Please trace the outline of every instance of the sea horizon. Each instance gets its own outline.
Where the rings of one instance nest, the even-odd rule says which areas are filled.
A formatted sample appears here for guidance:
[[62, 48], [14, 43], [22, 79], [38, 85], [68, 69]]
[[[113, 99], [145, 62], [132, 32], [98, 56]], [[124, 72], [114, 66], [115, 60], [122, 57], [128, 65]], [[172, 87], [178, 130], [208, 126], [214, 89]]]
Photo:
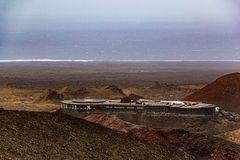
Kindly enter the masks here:
[[171, 60], [111, 60], [105, 59], [107, 60], [96, 60], [78, 59], [3, 59], [1, 60], [0, 58], [0, 63], [18, 62], [240, 62], [240, 60], [216, 60], [212, 59], [204, 60]]

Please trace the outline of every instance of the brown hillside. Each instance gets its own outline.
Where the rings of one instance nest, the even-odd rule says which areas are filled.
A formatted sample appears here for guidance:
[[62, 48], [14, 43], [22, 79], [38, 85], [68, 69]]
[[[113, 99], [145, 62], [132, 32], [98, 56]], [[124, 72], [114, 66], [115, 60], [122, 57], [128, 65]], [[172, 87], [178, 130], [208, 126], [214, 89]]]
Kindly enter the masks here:
[[226, 75], [225, 75], [219, 78], [213, 82], [189, 96], [185, 98], [184, 99], [184, 100], [191, 101], [199, 101], [207, 103], [210, 103], [218, 105], [224, 109], [230, 111], [238, 113], [240, 113], [240, 73], [234, 73]]
[[91, 98], [110, 99], [120, 99], [126, 96], [121, 89], [115, 86], [101, 87], [94, 87], [75, 89], [75, 90], [68, 86], [67, 86], [57, 90], [49, 89], [44, 91], [39, 97], [39, 100], [42, 101], [47, 101], [58, 102], [62, 100], [63, 99], [72, 99]]
[[136, 94], [131, 94], [128, 96], [132, 101], [136, 102], [140, 99], [144, 99], [144, 97]]
[[45, 90], [43, 94], [41, 95], [39, 99], [45, 101], [52, 101], [57, 102], [61, 100], [62, 100], [63, 96], [56, 91], [51, 89], [47, 89], [49, 90]]
[[140, 138], [152, 141], [156, 141], [158, 140], [163, 142], [166, 143], [166, 142], [172, 144], [181, 148], [184, 148], [201, 157], [200, 159], [219, 160], [239, 160], [240, 158], [240, 150], [239, 145], [226, 141], [220, 138], [209, 135], [198, 134], [196, 133], [191, 133], [187, 131], [174, 129], [175, 130], [161, 130], [155, 131], [157, 130], [141, 129], [134, 129], [130, 131], [130, 133]]
[[119, 118], [115, 115], [110, 114], [98, 113], [93, 113], [83, 118], [85, 119], [85, 120], [99, 124], [100, 124], [105, 127], [115, 130], [121, 131], [126, 133], [130, 130], [135, 129], [139, 129], [143, 126], [133, 124], [125, 121]]
[[114, 85], [111, 85], [105, 88], [108, 90], [110, 90], [114, 93], [122, 95], [125, 95], [121, 89]]
[[195, 158], [181, 149], [178, 148], [171, 145], [164, 145], [157, 143], [149, 143], [130, 135], [108, 129], [96, 124], [92, 123], [60, 113], [29, 112], [9, 111], [0, 110], [0, 155], [0, 159], [19, 159], [17, 160], [26, 159], [75, 159], [88, 160], [111, 159], [119, 160], [132, 159], [137, 159], [142, 160], [146, 159], [161, 160], [170, 159], [174, 160], [189, 159]]
[[93, 113], [85, 117], [84, 119], [93, 122], [100, 124], [103, 126], [116, 130], [126, 132], [131, 134], [142, 139], [146, 140], [150, 142], [159, 142], [162, 144], [170, 144], [198, 155], [199, 159], [210, 159], [214, 160], [218, 159], [227, 160], [240, 159], [240, 150], [239, 145], [229, 142], [220, 138], [205, 134], [192, 133], [181, 129], [160, 129], [156, 130], [148, 128], [144, 128], [143, 126], [133, 124], [125, 121], [119, 118], [115, 115], [101, 114], [97, 113]]
[[58, 90], [58, 93], [64, 95], [69, 95], [73, 92], [72, 91], [71, 87], [67, 86], [64, 87]]
[[121, 89], [115, 86], [110, 86], [106, 87], [96, 87], [84, 88], [80, 89], [77, 95], [79, 96], [76, 98], [95, 98], [112, 99], [120, 99], [124, 97], [125, 97], [125, 95]]
[[224, 133], [222, 136], [226, 139], [234, 142], [240, 145], [240, 128], [238, 128], [238, 129]]

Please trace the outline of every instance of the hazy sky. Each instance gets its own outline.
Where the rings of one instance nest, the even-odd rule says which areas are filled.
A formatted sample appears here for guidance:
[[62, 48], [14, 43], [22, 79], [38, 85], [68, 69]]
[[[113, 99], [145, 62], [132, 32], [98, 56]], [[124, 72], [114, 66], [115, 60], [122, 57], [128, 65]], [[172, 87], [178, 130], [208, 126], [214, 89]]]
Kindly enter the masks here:
[[236, 0], [148, 0], [57, 0], [0, 0], [0, 59], [17, 59], [42, 58], [65, 59], [156, 59], [162, 60], [168, 59], [240, 59], [240, 36], [239, 32], [240, 22], [240, 1]]

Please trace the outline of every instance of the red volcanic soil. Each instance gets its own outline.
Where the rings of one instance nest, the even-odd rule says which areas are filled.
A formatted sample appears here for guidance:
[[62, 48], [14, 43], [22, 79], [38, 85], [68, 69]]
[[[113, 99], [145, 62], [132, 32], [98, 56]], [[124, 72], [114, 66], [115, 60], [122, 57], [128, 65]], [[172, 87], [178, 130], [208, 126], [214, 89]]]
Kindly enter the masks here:
[[217, 79], [216, 80], [205, 87], [197, 91], [191, 95], [185, 98], [184, 99], [184, 100], [191, 101], [200, 101], [202, 102], [215, 104], [226, 110], [238, 113], [240, 113], [240, 73], [234, 73], [226, 75], [225, 75]]
[[100, 113], [93, 113], [83, 118], [85, 119], [85, 120], [96, 123], [100, 124], [106, 127], [111, 129], [120, 131], [128, 133], [127, 132], [130, 130], [134, 129], [138, 129], [142, 128], [142, 126], [133, 124], [120, 119], [116, 115]]
[[240, 159], [239, 145], [229, 142], [217, 137], [214, 137], [210, 135], [206, 135], [194, 133], [191, 133], [187, 131], [183, 130], [158, 130], [160, 131], [145, 129], [131, 129], [130, 133], [142, 139], [144, 139], [150, 141], [159, 141], [163, 143], [164, 144], [172, 144], [181, 148], [185, 148], [192, 153], [194, 153], [202, 158], [199, 159], [220, 160], [236, 160]]

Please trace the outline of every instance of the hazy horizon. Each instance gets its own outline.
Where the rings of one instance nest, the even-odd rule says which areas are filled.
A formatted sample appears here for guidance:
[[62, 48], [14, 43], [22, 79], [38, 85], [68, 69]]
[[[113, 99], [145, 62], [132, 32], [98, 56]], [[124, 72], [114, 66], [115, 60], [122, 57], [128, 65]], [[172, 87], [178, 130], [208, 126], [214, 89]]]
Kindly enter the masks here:
[[172, 0], [166, 2], [162, 0], [138, 1], [134, 0], [112, 1], [108, 0], [98, 1], [94, 0], [90, 1], [84, 0], [57, 1], [37, 0], [30, 1], [24, 0], [18, 0], [8, 1], [0, 0], [0, 60], [31, 59], [81, 60], [221, 60], [240, 60], [240, 34], [239, 30], [240, 24], [240, 4], [232, 0], [215, 0], [211, 1], [205, 0], [201, 1], [183, 0], [176, 1]]

